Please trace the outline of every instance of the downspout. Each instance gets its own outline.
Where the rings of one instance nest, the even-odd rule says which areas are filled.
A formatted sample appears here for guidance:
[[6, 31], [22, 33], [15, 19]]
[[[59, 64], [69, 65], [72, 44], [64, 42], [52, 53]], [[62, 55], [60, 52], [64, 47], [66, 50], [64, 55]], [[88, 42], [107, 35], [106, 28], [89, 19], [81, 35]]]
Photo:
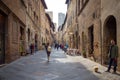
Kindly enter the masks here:
[[102, 5], [101, 4], [101, 0], [100, 1], [100, 35], [101, 47], [101, 66], [103, 63], [103, 53], [102, 55], [103, 50], [102, 45], [103, 45], [102, 36], [102, 28], [101, 15]]
[[103, 57], [102, 51], [103, 53], [102, 44], [103, 44], [102, 41], [102, 27], [101, 18], [100, 21], [100, 37], [101, 47], [100, 45], [101, 49], [101, 66], [103, 61], [102, 58], [103, 60], [102, 56]]
[[76, 42], [76, 47], [77, 49], [79, 44], [78, 43], [78, 29], [79, 31], [78, 24], [78, 17], [77, 12], [78, 14], [77, 9], [78, 5], [77, 4], [78, 0], [76, 0], [76, 25], [77, 29]]

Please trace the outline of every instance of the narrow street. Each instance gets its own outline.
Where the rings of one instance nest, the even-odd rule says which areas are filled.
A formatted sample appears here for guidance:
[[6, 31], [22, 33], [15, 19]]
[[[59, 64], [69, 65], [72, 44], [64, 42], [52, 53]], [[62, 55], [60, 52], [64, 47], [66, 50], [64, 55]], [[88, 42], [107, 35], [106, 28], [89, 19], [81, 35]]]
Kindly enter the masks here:
[[[65, 55], [63, 51], [59, 50], [58, 51], [54, 49], [52, 51], [50, 62], [47, 62], [46, 55], [45, 51], [39, 51], [37, 52], [33, 55], [29, 55], [21, 58], [4, 67], [0, 68], [0, 80], [120, 80], [120, 78], [119, 74], [114, 74], [105, 72], [106, 68], [96, 63], [84, 58], [80, 56], [71, 56]], [[99, 66], [99, 73], [97, 73], [93, 72], [93, 66], [94, 66], [97, 65]]]

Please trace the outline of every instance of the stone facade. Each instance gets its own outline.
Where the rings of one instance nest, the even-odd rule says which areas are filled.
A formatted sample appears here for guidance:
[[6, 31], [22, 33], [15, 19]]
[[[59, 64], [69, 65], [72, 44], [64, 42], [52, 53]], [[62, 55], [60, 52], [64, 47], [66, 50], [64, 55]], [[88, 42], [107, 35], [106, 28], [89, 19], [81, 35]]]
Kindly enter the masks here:
[[53, 41], [54, 41], [52, 37], [53, 32], [52, 27], [51, 23], [52, 25], [52, 21], [49, 15], [49, 14], [46, 13], [46, 19], [45, 32], [46, 42], [49, 42], [52, 46]]
[[[42, 21], [40, 25], [42, 27], [41, 30], [41, 44], [44, 43], [48, 43], [49, 42], [50, 44], [51, 41], [49, 36], [50, 32], [50, 26], [48, 18], [46, 15], [45, 8], [43, 4], [41, 3], [40, 9], [41, 11], [40, 16], [41, 14], [41, 21]], [[42, 50], [44, 47], [45, 46], [42, 46]]]
[[74, 37], [75, 37], [75, 33], [74, 35], [77, 25], [76, 27], [76, 0], [70, 0], [72, 1], [68, 0], [66, 2], [66, 4], [68, 4], [67, 19], [66, 18], [67, 25], [68, 30], [67, 31], [69, 35], [68, 34], [69, 37], [67, 38], [69, 38], [67, 42], [68, 42], [70, 47], [73, 48], [77, 47], [75, 45], [75, 43], [76, 41]]
[[[44, 0], [10, 0], [0, 0], [0, 64], [8, 63], [17, 59], [22, 55], [26, 55], [25, 54], [30, 51], [29, 50], [30, 44], [34, 44], [34, 51], [36, 51], [42, 49], [42, 38], [46, 39], [46, 37], [48, 36], [51, 36], [51, 34], [48, 34], [46, 35], [46, 29], [47, 27], [47, 31], [50, 33], [50, 26], [47, 18], [46, 17], [45, 9], [47, 9], [47, 7]], [[50, 42], [52, 38], [49, 38]]]
[[[119, 48], [120, 44], [119, 39], [119, 27], [120, 23], [119, 16], [120, 18], [119, 13], [120, 1], [118, 0], [110, 0], [112, 1], [106, 0], [66, 0], [68, 7], [67, 15], [67, 19], [65, 24], [67, 23], [67, 33], [65, 34], [70, 34], [66, 36], [69, 37], [68, 43], [69, 41], [70, 48], [78, 48], [82, 54], [83, 55], [84, 55], [83, 52], [85, 52], [86, 57], [93, 57], [95, 61], [100, 63], [104, 65], [106, 65], [108, 62], [108, 49], [110, 44], [110, 40], [113, 39], [115, 40]], [[118, 61], [118, 66], [120, 71], [120, 65], [119, 67], [120, 61], [119, 63], [120, 58], [119, 56]], [[72, 17], [74, 10], [76, 15]], [[63, 26], [65, 27], [65, 25]]]
[[112, 1], [106, 0], [101, 0], [101, 21], [102, 33], [101, 31], [102, 35], [102, 55], [103, 63], [105, 64], [107, 60], [107, 52], [108, 52], [107, 50], [110, 43], [110, 40], [113, 39], [115, 40], [118, 46], [119, 50], [118, 66], [119, 67], [118, 69], [120, 70], [120, 39], [119, 35], [120, 37], [120, 31], [119, 33], [120, 27], [120, 14], [119, 16], [120, 10], [119, 12], [120, 6], [120, 1], [118, 0], [110, 0]]
[[101, 41], [100, 30], [100, 0], [87, 0], [84, 2], [78, 0], [81, 3], [77, 3], [82, 5], [80, 7], [79, 5], [77, 6], [81, 8], [79, 8], [78, 13], [78, 20], [79, 30], [80, 42], [81, 46], [80, 44], [80, 50], [81, 52], [86, 51], [86, 55], [89, 56], [93, 55], [95, 56], [95, 60], [98, 61], [100, 61], [101, 58], [98, 57], [102, 55], [100, 55], [101, 42], [100, 39]]
[[[25, 23], [26, 19], [25, 7], [20, 0], [16, 0], [18, 1], [14, 0], [13, 1], [7, 0], [1, 0], [0, 3], [0, 11], [2, 15], [4, 14], [6, 19], [4, 27], [5, 27], [5, 31], [4, 36], [5, 42], [3, 43], [6, 43], [2, 45], [6, 46], [4, 48], [3, 56], [4, 54], [4, 60], [3, 64], [5, 62], [9, 62], [14, 60], [20, 57], [20, 47], [19, 49], [20, 43], [19, 44], [20, 40], [20, 37], [23, 38], [23, 44], [25, 41], [25, 35], [24, 33], [26, 25]], [[21, 33], [20, 31], [21, 27], [23, 31], [22, 35], [20, 35]], [[25, 44], [24, 45], [25, 47]]]
[[42, 2], [38, 0], [39, 1], [31, 0], [25, 0], [26, 8], [27, 6], [26, 17], [26, 43], [27, 43], [26, 47], [29, 48], [30, 45], [33, 44], [35, 45], [35, 49], [37, 50], [41, 49], [40, 43], [41, 45], [40, 41], [41, 43], [41, 37], [40, 30], [41, 32], [40, 28], [41, 30], [40, 22], [41, 18], [40, 13], [40, 6]]

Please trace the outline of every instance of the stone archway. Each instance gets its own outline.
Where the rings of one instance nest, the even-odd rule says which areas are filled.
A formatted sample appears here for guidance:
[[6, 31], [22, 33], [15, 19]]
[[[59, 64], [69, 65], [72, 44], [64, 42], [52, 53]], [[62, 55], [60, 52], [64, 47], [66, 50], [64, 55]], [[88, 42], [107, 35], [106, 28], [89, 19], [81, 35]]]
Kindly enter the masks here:
[[108, 62], [108, 54], [110, 42], [111, 39], [114, 39], [116, 43], [117, 41], [117, 36], [116, 38], [117, 34], [117, 30], [116, 32], [117, 29], [116, 24], [116, 20], [114, 16], [111, 15], [107, 17], [104, 24], [103, 33], [103, 60], [104, 62], [102, 63], [107, 64]]

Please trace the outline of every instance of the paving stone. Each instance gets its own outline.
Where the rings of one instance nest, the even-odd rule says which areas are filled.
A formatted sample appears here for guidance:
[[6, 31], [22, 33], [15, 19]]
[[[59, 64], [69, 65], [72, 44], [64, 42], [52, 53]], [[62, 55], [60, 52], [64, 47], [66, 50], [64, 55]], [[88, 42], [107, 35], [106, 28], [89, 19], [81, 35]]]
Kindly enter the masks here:
[[[58, 51], [53, 49], [51, 55], [50, 62], [47, 62], [46, 53], [45, 51], [39, 51], [34, 54], [35, 55], [31, 55], [24, 57], [22, 57], [19, 59], [1, 68], [0, 69], [0, 80], [120, 80], [120, 76], [119, 74], [105, 73], [106, 67], [102, 66], [99, 64], [89, 60], [90, 59], [86, 59], [81, 56], [71, 56], [65, 55], [63, 51], [62, 50], [58, 50]], [[93, 66], [95, 66], [96, 64], [99, 68], [99, 73], [95, 73], [93, 70]]]

